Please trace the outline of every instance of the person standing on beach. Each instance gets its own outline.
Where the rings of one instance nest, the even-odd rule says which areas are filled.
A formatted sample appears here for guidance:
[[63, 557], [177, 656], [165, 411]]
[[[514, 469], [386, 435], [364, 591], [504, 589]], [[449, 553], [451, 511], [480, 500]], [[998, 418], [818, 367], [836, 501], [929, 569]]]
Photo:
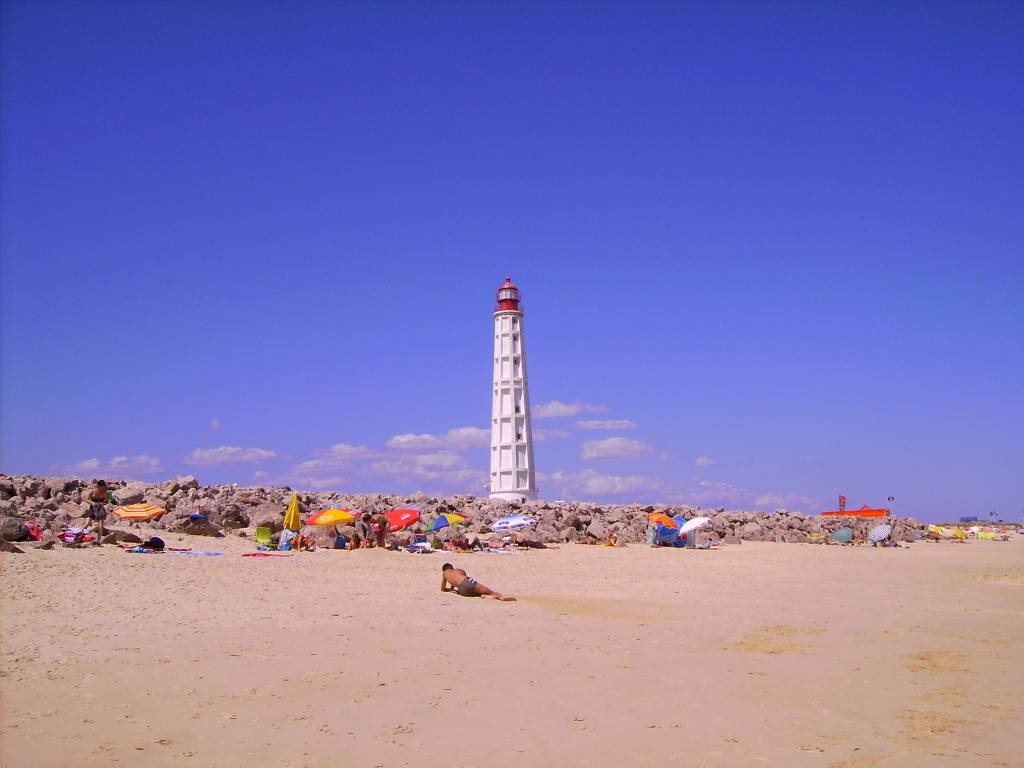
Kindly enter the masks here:
[[107, 516], [106, 505], [108, 501], [108, 488], [106, 483], [103, 479], [96, 481], [94, 489], [85, 497], [90, 506], [84, 516], [96, 527], [97, 539], [94, 543], [100, 545], [105, 534], [105, 520]]
[[370, 521], [370, 535], [376, 542], [376, 547], [385, 548], [386, 544], [386, 538], [389, 528], [389, 522], [387, 518], [384, 514], [378, 512], [371, 516]]
[[352, 544], [352, 549], [365, 548], [371, 546], [370, 533], [370, 523], [371, 515], [365, 512], [360, 519], [356, 520]]
[[515, 597], [503, 595], [469, 577], [463, 569], [457, 568], [452, 563], [445, 563], [442, 567], [441, 592], [456, 591], [460, 596], [475, 597], [489, 597], [501, 601], [516, 601]]

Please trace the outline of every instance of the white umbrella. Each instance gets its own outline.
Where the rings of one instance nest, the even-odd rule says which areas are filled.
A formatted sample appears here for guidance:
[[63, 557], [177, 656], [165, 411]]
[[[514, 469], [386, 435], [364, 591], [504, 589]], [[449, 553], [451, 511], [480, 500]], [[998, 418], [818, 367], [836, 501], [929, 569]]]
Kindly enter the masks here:
[[710, 517], [695, 517], [685, 522], [679, 529], [678, 534], [681, 535], [700, 528], [710, 522]]
[[521, 515], [510, 515], [493, 522], [489, 526], [491, 530], [495, 532], [502, 531], [508, 531], [536, 524], [537, 520]]
[[883, 541], [891, 535], [893, 528], [890, 524], [885, 524], [883, 523], [872, 528], [868, 534], [868, 540], [875, 544]]

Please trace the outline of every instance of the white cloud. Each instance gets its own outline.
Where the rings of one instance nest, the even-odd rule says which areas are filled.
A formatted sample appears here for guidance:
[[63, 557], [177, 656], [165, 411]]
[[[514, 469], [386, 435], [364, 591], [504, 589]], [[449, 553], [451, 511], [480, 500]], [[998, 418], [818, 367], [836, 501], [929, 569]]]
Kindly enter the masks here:
[[214, 418], [209, 421], [209, 426], [210, 430], [215, 431], [215, 432], [220, 430], [222, 425], [220, 420], [218, 418]]
[[409, 433], [394, 436], [386, 442], [386, 447], [398, 450], [408, 450], [413, 451], [434, 449], [442, 445], [442, 441], [438, 437], [428, 434], [414, 434]]
[[592, 419], [588, 420], [581, 420], [576, 423], [581, 429], [595, 430], [621, 430], [632, 429], [636, 427], [636, 423], [628, 419]]
[[714, 463], [714, 459], [709, 457], [701, 456], [695, 460], [695, 466], [699, 468], [711, 467]]
[[397, 435], [389, 439], [386, 444], [388, 448], [404, 451], [431, 451], [451, 447], [457, 450], [463, 450], [479, 447], [487, 447], [490, 442], [490, 430], [480, 427], [466, 426], [468, 427], [453, 428], [443, 435], [417, 434], [410, 433]]
[[330, 490], [339, 489], [344, 486], [346, 481], [344, 477], [338, 476], [329, 476], [325, 477], [315, 476], [299, 476], [289, 475], [287, 479], [289, 486], [296, 487], [300, 489], [325, 490]]
[[631, 495], [645, 495], [657, 490], [664, 484], [660, 478], [653, 476], [640, 474], [632, 475], [621, 475], [603, 474], [591, 469], [586, 469], [578, 473], [559, 471], [545, 477], [546, 484], [553, 484], [562, 498], [584, 497], [617, 497]]
[[449, 430], [443, 438], [444, 442], [454, 447], [459, 450], [477, 447], [488, 447], [490, 444], [491, 434], [490, 430], [484, 428], [468, 426]]
[[369, 450], [366, 446], [341, 443], [337, 443], [327, 450], [324, 454], [327, 458], [342, 460], [365, 456], [369, 454]]
[[268, 477], [268, 473], [262, 470], [258, 470], [253, 473], [253, 479], [262, 479]]
[[605, 439], [584, 442], [581, 457], [586, 460], [597, 460], [617, 458], [624, 458], [648, 455], [654, 453], [654, 447], [641, 441], [620, 437], [613, 437]]
[[401, 482], [429, 483], [429, 487], [438, 492], [481, 493], [487, 481], [487, 473], [483, 469], [468, 466], [464, 459], [450, 452], [438, 452], [416, 455], [400, 456], [371, 462], [363, 470], [363, 474], [368, 477], [380, 477], [385, 476]]
[[533, 439], [540, 442], [557, 439], [562, 439], [570, 437], [570, 433], [564, 430], [554, 429], [538, 429], [533, 431]]
[[548, 403], [533, 406], [530, 411], [532, 418], [537, 419], [553, 418], [575, 416], [583, 412], [603, 412], [607, 410], [607, 406], [581, 403], [580, 402], [566, 403], [555, 400]]
[[136, 475], [151, 475], [158, 474], [164, 471], [161, 461], [156, 457], [146, 454], [140, 454], [132, 457], [122, 456], [116, 456], [104, 462], [95, 457], [81, 461], [66, 468], [70, 473], [75, 474], [109, 475], [121, 478], [129, 478]]
[[190, 465], [203, 466], [211, 466], [224, 464], [245, 463], [251, 463], [275, 458], [277, 454], [273, 451], [260, 448], [243, 448], [236, 446], [220, 446], [215, 448], [207, 449], [197, 448], [184, 458], [183, 462]]

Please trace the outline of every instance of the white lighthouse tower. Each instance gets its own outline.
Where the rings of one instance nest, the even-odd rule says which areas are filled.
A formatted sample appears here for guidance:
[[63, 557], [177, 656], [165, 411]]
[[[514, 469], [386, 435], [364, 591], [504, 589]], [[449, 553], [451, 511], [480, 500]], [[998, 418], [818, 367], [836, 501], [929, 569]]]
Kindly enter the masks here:
[[534, 465], [522, 310], [519, 290], [507, 276], [505, 282], [498, 290], [494, 319], [495, 335], [494, 339], [490, 497], [510, 501], [520, 501], [537, 498]]

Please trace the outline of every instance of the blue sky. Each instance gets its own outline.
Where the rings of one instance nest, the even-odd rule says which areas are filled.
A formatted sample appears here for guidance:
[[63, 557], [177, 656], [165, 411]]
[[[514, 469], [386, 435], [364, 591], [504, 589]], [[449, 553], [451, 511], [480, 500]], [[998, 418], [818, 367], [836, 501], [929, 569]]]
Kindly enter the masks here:
[[1017, 3], [436, 4], [7, 2], [2, 7], [0, 165], [0, 466], [4, 471], [160, 478], [191, 471], [205, 482], [272, 483], [356, 491], [481, 492], [486, 473], [493, 293], [507, 272], [523, 289], [539, 480], [543, 497], [823, 510], [842, 492], [857, 506], [895, 496], [897, 510], [929, 519], [992, 511], [1019, 518], [1024, 426], [1024, 191], [1023, 7]]

